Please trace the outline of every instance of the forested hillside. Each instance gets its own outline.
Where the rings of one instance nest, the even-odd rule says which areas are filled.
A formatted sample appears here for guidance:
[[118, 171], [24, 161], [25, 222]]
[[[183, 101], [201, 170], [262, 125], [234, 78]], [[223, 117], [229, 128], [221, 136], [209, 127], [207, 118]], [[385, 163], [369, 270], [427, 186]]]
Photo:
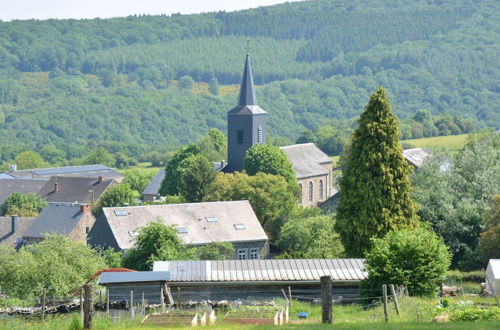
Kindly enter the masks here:
[[[168, 150], [196, 139], [213, 127], [225, 130], [225, 114], [235, 103], [237, 93], [233, 85], [239, 83], [245, 54], [250, 51], [260, 105], [269, 111], [269, 134], [294, 142], [305, 129], [316, 131], [326, 124], [344, 133], [361, 112], [367, 97], [379, 84], [389, 91], [395, 112], [402, 121], [403, 136], [407, 138], [450, 133], [456, 134], [487, 126], [498, 128], [500, 121], [500, 2], [493, 0], [436, 1], [386, 0], [314, 0], [228, 13], [222, 12], [196, 15], [142, 16], [109, 19], [24, 21], [0, 22], [0, 161], [9, 161], [20, 151], [53, 145], [64, 152], [67, 159], [83, 156], [91, 147], [99, 145], [135, 156], [140, 152]], [[414, 116], [420, 110], [427, 110], [434, 117], [430, 126]], [[192, 86], [192, 81], [210, 83], [210, 92], [201, 92]]]

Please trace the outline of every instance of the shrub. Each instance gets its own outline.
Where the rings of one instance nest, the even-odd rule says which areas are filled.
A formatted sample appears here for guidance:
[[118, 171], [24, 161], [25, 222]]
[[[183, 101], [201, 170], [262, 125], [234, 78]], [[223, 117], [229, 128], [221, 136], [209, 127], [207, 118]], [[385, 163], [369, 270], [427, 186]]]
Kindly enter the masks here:
[[366, 266], [368, 273], [368, 279], [362, 282], [362, 295], [373, 294], [373, 290], [380, 290], [382, 284], [391, 284], [404, 285], [408, 288], [408, 292], [413, 295], [431, 295], [437, 291], [437, 284], [443, 277], [451, 262], [450, 255], [447, 248], [439, 237], [434, 233], [424, 228], [389, 232], [383, 239], [372, 239], [372, 249], [366, 254]]
[[457, 310], [452, 313], [450, 317], [450, 321], [476, 321], [483, 320], [481, 321], [496, 320], [500, 320], [500, 308], [496, 307], [492, 307], [487, 309], [475, 308], [468, 308], [461, 310]]

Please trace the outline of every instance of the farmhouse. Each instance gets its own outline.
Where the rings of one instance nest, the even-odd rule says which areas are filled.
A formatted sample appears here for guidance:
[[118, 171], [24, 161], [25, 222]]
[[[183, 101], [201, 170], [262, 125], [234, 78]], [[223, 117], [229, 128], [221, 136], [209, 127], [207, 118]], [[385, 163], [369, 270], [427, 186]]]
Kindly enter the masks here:
[[231, 242], [236, 250], [236, 259], [257, 259], [264, 258], [269, 254], [268, 238], [248, 201], [226, 201], [224, 202], [214, 202], [175, 204], [104, 208], [95, 225], [89, 234], [89, 243], [94, 246], [112, 247], [116, 250], [125, 250], [132, 247], [138, 234], [138, 229], [154, 221], [159, 221], [166, 225], [175, 225], [182, 241], [186, 244], [197, 246], [204, 245], [213, 242]]
[[44, 239], [45, 235], [52, 234], [64, 235], [75, 242], [87, 243], [87, 235], [95, 222], [95, 218], [92, 214], [89, 205], [83, 204], [51, 204], [42, 209], [39, 215], [32, 224], [26, 231], [23, 236], [24, 243], [36, 243]]
[[12, 216], [10, 217], [0, 217], [0, 246], [4, 246], [16, 248], [16, 249], [21, 247], [23, 243], [23, 237], [29, 228], [34, 222], [37, 219], [33, 218], [24, 218], [16, 216]]
[[101, 176], [97, 178], [85, 177], [62, 177], [52, 176], [40, 190], [38, 195], [50, 203], [71, 203], [94, 204], [106, 190], [117, 183], [114, 179], [108, 179]]

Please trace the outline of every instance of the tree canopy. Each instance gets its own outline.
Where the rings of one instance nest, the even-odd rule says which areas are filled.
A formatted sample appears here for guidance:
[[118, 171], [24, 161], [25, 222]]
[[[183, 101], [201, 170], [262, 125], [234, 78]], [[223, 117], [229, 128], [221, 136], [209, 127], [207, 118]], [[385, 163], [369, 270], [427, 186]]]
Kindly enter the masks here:
[[181, 180], [180, 193], [187, 202], [199, 202], [203, 201], [212, 188], [216, 175], [213, 164], [209, 161], [207, 157], [201, 154], [193, 155], [181, 162], [181, 166], [184, 167]]
[[410, 170], [402, 154], [402, 148], [399, 142], [399, 134], [396, 117], [391, 113], [391, 108], [384, 89], [380, 88], [371, 95], [369, 103], [360, 117], [358, 128], [354, 132], [347, 160], [347, 165], [340, 181], [341, 195], [337, 213], [336, 229], [339, 233], [348, 256], [362, 256], [365, 251], [369, 249], [371, 237], [382, 237], [390, 231], [413, 225], [416, 220], [416, 209], [410, 197], [411, 188], [409, 176]]
[[182, 184], [182, 175], [186, 167], [182, 166], [187, 164], [182, 161], [184, 161], [191, 156], [196, 155], [201, 153], [200, 148], [194, 144], [189, 145], [180, 147], [171, 157], [167, 163], [165, 169], [165, 177], [162, 183], [159, 191], [161, 195], [175, 195], [179, 193], [179, 189]]
[[46, 201], [37, 195], [33, 194], [24, 194], [15, 192], [5, 199], [4, 203], [0, 207], [0, 214], [6, 216], [10, 216], [15, 215], [23, 217], [29, 217], [33, 218], [37, 217], [40, 212], [44, 207], [48, 205]]

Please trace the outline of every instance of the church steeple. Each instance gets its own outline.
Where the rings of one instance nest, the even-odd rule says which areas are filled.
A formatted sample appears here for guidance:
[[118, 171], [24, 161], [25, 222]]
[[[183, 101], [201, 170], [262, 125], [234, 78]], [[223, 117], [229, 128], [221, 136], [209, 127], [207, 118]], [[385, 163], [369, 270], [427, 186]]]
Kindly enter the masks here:
[[249, 54], [247, 54], [245, 64], [242, 82], [241, 84], [238, 105], [240, 107], [252, 105], [257, 105], [256, 95], [254, 87], [254, 83], [251, 68], [249, 57]]

